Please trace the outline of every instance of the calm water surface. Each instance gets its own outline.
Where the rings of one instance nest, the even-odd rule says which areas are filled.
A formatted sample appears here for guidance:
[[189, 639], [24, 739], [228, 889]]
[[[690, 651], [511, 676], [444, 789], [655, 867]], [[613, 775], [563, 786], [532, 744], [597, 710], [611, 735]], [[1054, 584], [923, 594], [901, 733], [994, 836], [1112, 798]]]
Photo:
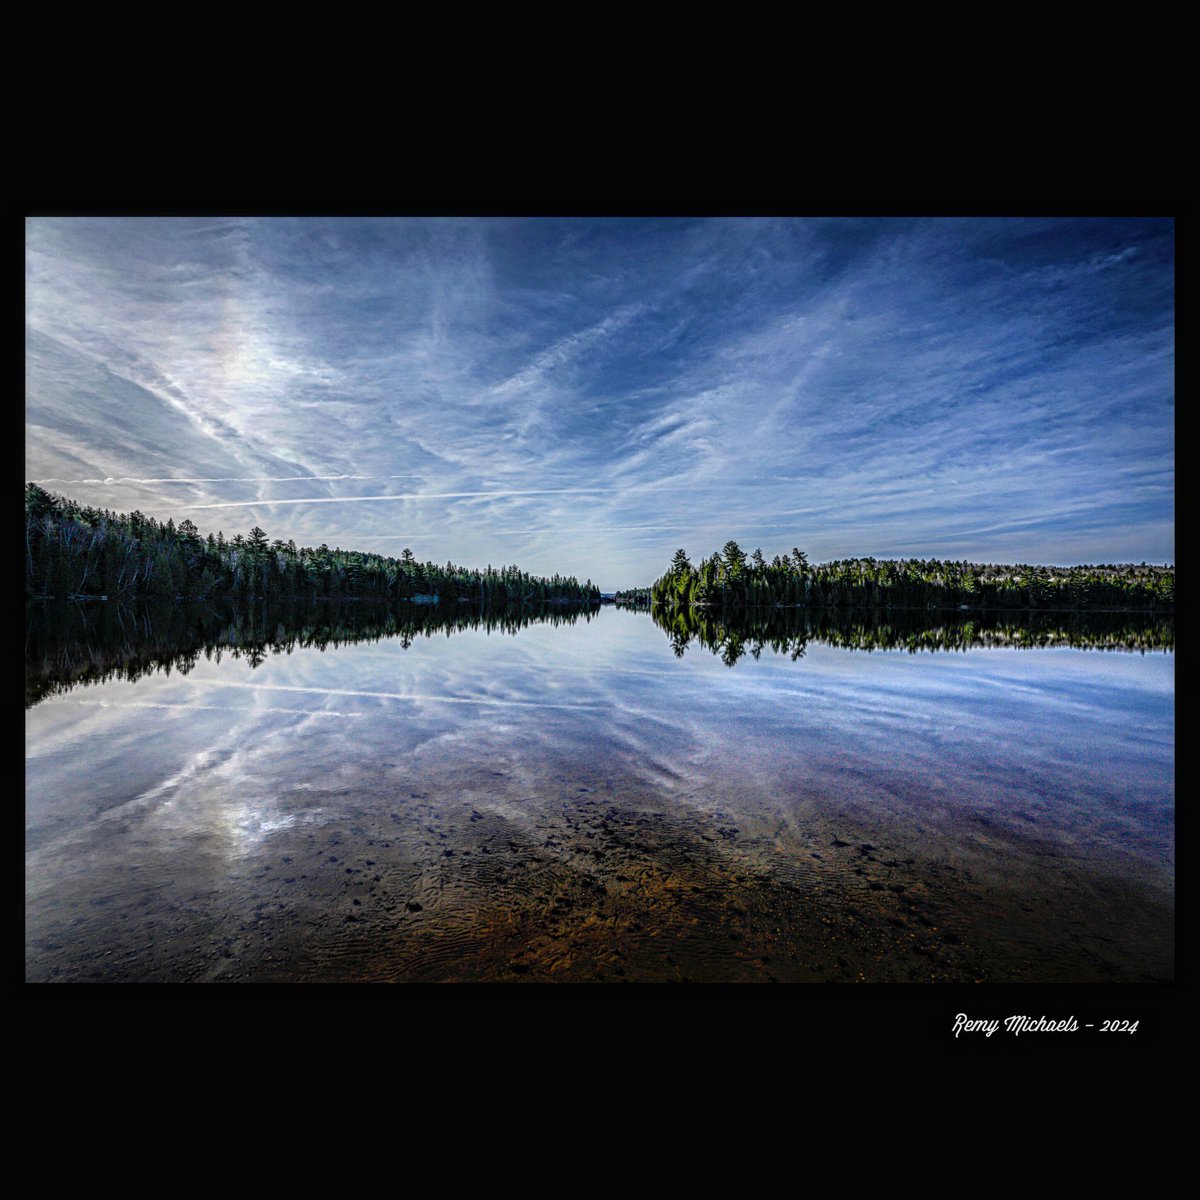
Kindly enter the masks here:
[[973, 649], [963, 653], [861, 652], [811, 642], [799, 661], [767, 651], [729, 666], [694, 642], [682, 659], [646, 614], [608, 608], [573, 625], [530, 624], [513, 635], [477, 630], [268, 654], [260, 663], [215, 653], [189, 670], [82, 685], [34, 704], [26, 714], [26, 977], [31, 980], [402, 980], [1161, 981], [1174, 979], [1173, 654], [1061, 649]]

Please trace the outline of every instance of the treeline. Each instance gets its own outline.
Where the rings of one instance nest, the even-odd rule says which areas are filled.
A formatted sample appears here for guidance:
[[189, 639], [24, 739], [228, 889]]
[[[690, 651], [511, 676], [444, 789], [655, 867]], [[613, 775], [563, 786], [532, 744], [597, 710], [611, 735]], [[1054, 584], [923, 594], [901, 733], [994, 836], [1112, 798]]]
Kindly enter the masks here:
[[475, 630], [512, 636], [532, 623], [572, 624], [581, 619], [590, 620], [597, 610], [592, 605], [470, 609], [411, 605], [391, 606], [322, 603], [193, 605], [157, 600], [130, 607], [121, 604], [78, 605], [67, 602], [31, 606], [26, 613], [25, 681], [27, 706], [80, 685], [119, 679], [131, 682], [156, 672], [187, 674], [203, 658], [219, 662], [225, 654], [256, 667], [273, 654], [290, 653], [297, 648], [329, 649], [347, 644], [395, 639], [405, 651], [417, 640]]
[[629, 605], [637, 607], [648, 607], [651, 602], [652, 589], [648, 587], [643, 587], [614, 592], [614, 603], [621, 605]]
[[880, 611], [786, 608], [719, 612], [705, 607], [653, 608], [652, 618], [667, 636], [676, 655], [681, 658], [694, 641], [733, 667], [745, 654], [757, 660], [765, 649], [795, 660], [803, 657], [810, 641], [853, 650], [899, 650], [914, 653], [1000, 647], [1018, 649], [1061, 647], [1115, 651], [1173, 651], [1175, 643], [1174, 620], [1171, 616], [1136, 616], [1118, 613], [1029, 613], [1018, 616], [1001, 612], [981, 614], [976, 618], [934, 617], [915, 612], [900, 612], [885, 616]]
[[811, 565], [798, 547], [767, 562], [759, 549], [747, 556], [733, 540], [694, 567], [683, 549], [677, 551], [669, 568], [651, 587], [652, 604], [667, 607], [710, 606], [725, 609], [792, 607], [921, 608], [966, 608], [984, 610], [1127, 610], [1149, 612], [1174, 611], [1174, 568], [1147, 564], [1062, 567], [1023, 564], [1001, 565], [927, 559], [883, 560], [856, 558]]
[[293, 541], [270, 540], [260, 527], [227, 540], [222, 533], [203, 535], [190, 520], [159, 522], [136, 511], [126, 515], [81, 505], [31, 484], [25, 488], [25, 558], [27, 598], [105, 598], [130, 601], [151, 598], [195, 600], [285, 600], [402, 599], [494, 605], [599, 602], [599, 589], [588, 580], [582, 584], [573, 576], [537, 577], [512, 566], [475, 569], [417, 561], [407, 548], [399, 558], [326, 547], [297, 547]]

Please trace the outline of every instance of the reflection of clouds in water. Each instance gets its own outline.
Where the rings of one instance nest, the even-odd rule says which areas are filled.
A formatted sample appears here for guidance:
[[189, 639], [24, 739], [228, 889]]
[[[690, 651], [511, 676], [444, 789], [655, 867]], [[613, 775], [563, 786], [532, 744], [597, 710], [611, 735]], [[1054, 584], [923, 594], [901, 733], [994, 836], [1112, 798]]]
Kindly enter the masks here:
[[112, 809], [105, 813], [101, 820], [122, 819], [128, 815], [125, 809], [156, 801], [163, 797], [171, 797], [166, 801], [167, 805], [199, 774], [208, 770], [219, 757], [221, 750], [214, 748], [202, 751], [192, 756], [183, 768], [157, 785], [142, 793], [120, 808]]
[[26, 883], [29, 899], [52, 890], [67, 876], [87, 876], [96, 855], [106, 858], [112, 853], [111, 844], [118, 844], [117, 859], [125, 866], [136, 866], [141, 853], [148, 849], [153, 856], [180, 834], [180, 806], [199, 786], [203, 791], [214, 767], [229, 750], [227, 743], [211, 746], [190, 755], [181, 767], [162, 780], [125, 801], [93, 813], [26, 854]]
[[705, 756], [703, 741], [697, 734], [696, 726], [681, 714], [677, 719], [669, 720], [658, 714], [626, 706], [609, 721], [604, 732], [611, 741], [624, 769], [651, 786], [673, 792], [682, 787], [698, 787], [704, 782], [704, 772], [701, 765]]
[[298, 780], [294, 774], [305, 768], [307, 757], [316, 751], [320, 759], [328, 760], [328, 741], [313, 743], [305, 720], [273, 731], [256, 731], [251, 737], [257, 738], [268, 732], [274, 736], [238, 748], [216, 767], [192, 794], [181, 798], [181, 812], [197, 831], [217, 837], [224, 857], [235, 859], [252, 853], [272, 834], [300, 824], [322, 824], [338, 815], [320, 805], [295, 804], [293, 793], [320, 789], [325, 779]]
[[[1119, 792], [1170, 814], [1173, 661], [1167, 656], [1106, 655], [1074, 650], [975, 650], [968, 654], [856, 653], [812, 643], [803, 662], [745, 659], [732, 671], [715, 656], [694, 648], [680, 661], [646, 615], [605, 611], [589, 625], [526, 627], [516, 636], [478, 631], [416, 639], [406, 651], [396, 639], [273, 655], [253, 672], [245, 660], [198, 661], [189, 675], [103, 683], [99, 701], [48, 700], [27, 716], [37, 793], [91, 799], [97, 782], [71, 779], [71, 747], [107, 746], [106, 788], [118, 789], [118, 760], [161, 764], [161, 775], [137, 797], [156, 809], [142, 823], [161, 822], [163, 836], [205, 836], [232, 858], [299, 822], [335, 820], [298, 802], [324, 790], [360, 796], [374, 788], [446, 788], [518, 818], [535, 798], [558, 797], [559, 774], [591, 773], [676, 805], [707, 806], [733, 799], [747, 812], [801, 795], [843, 795], [853, 771], [855, 792], [866, 798], [894, 785], [941, 792], [943, 802], [964, 813], [1002, 802], [1019, 770], [1026, 785], [1115, 812]], [[99, 724], [63, 717], [87, 703]], [[1046, 819], [1048, 835], [1068, 821], [1065, 807]], [[317, 703], [347, 697], [338, 709], [302, 707], [309, 696]], [[214, 756], [188, 758], [180, 775], [180, 747]], [[195, 708], [196, 722], [177, 719]], [[66, 751], [55, 761], [46, 746]]]
[[[189, 673], [101, 683], [85, 702], [53, 696], [27, 714], [31, 769], [34, 839], [59, 835], [27, 856], [31, 938], [62, 945], [73, 969], [116, 947], [101, 969], [158, 969], [146, 953], [179, 938], [177, 976], [203, 961], [271, 972], [301, 942], [378, 955], [401, 944], [414, 963], [437, 951], [467, 963], [473, 950], [460, 937], [479, 913], [530, 913], [530, 928], [621, 940], [627, 933], [611, 923], [623, 897], [679, 915], [686, 945], [700, 913], [725, 953], [743, 949], [703, 905], [736, 874], [742, 896], [760, 899], [780, 925], [780, 897], [802, 907], [833, 895], [910, 920], [892, 880], [923, 882], [956, 913], [982, 888], [1011, 888], [1026, 903], [1035, 884], [1090, 905], [1092, 927], [1108, 938], [1127, 911], [1070, 888], [1117, 879], [1171, 901], [1171, 663], [1074, 651], [974, 651], [968, 655], [861, 654], [815, 645], [802, 663], [745, 659], [733, 671], [705, 651], [677, 660], [650, 620], [606, 611], [590, 628], [523, 629], [517, 637], [474, 635], [422, 639], [408, 652], [395, 640], [273, 654], [254, 671], [244, 659], [200, 660]], [[1042, 938], [1041, 906], [1014, 926]], [[108, 821], [91, 819], [98, 805], [130, 796]], [[592, 879], [607, 883], [602, 909], [593, 905]], [[1071, 914], [1060, 920], [1065, 945], [1078, 931]], [[888, 863], [934, 860], [935, 873]], [[562, 895], [585, 902], [553, 915]], [[31, 963], [58, 962], [50, 951], [35, 950]], [[857, 853], [863, 841], [883, 863]], [[71, 727], [90, 731], [66, 745]]]
[[424, 693], [403, 693], [272, 684], [250, 684], [210, 680], [195, 680], [196, 683], [211, 686], [241, 688], [257, 691], [275, 691], [368, 698], [406, 702], [470, 704], [544, 708], [589, 708], [594, 706], [569, 703], [565, 704], [510, 698], [452, 696]]
[[[189, 851], [228, 860], [247, 854], [270, 833], [301, 821], [322, 819], [317, 815], [285, 811], [283, 799], [291, 789], [284, 766], [289, 759], [303, 760], [297, 748], [328, 758], [328, 740], [313, 736], [326, 717], [360, 720], [367, 714], [285, 708], [205, 705], [185, 702], [77, 700], [66, 698], [49, 701], [73, 710], [80, 706], [102, 709], [106, 742], [123, 741], [131, 753], [151, 739], [155, 745], [172, 745], [197, 734], [211, 739], [210, 744], [187, 755], [181, 766], [127, 800], [95, 813], [33, 851], [27, 861], [30, 879], [40, 874], [40, 863], [61, 857], [85, 860], [92, 844], [111, 836], [120, 838], [123, 852], [135, 860], [139, 854], [188, 842]], [[176, 718], [191, 709], [232, 715], [232, 722], [200, 726]], [[70, 795], [81, 791], [92, 798], [97, 784], [71, 770], [69, 779], [60, 781]], [[102, 785], [115, 792], [124, 786], [122, 772], [108, 772]], [[146, 710], [168, 711], [161, 720], [154, 720]], [[277, 715], [294, 718], [282, 725], [268, 719]], [[166, 685], [160, 675], [139, 683]], [[129, 684], [106, 685], [124, 693]]]
[[126, 732], [125, 719], [115, 712], [97, 711], [82, 714], [77, 711], [77, 702], [67, 697], [52, 697], [26, 713], [26, 760], [28, 764], [62, 751], [74, 745], [110, 745], [113, 739]]

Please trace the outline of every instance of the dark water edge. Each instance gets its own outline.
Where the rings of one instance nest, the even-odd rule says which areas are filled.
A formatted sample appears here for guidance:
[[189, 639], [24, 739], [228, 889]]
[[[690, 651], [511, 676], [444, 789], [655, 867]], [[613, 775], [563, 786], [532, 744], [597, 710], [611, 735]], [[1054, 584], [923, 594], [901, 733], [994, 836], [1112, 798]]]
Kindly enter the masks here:
[[[1140, 712], [1089, 669], [1119, 656], [1084, 654], [1077, 683], [1061, 670], [1078, 648], [1171, 651], [1174, 627], [1117, 621], [1026, 625], [879, 621], [868, 614], [791, 614], [782, 622], [658, 627], [641, 612], [449, 613], [434, 606], [352, 606], [292, 610], [31, 610], [27, 615], [27, 694], [33, 715], [68, 722], [74, 703], [137, 708], [112, 727], [132, 751], [83, 739], [29, 778], [38, 794], [76, 785], [82, 805], [108, 787], [113, 806], [27, 834], [26, 978], [31, 981], [724, 982], [1157, 983], [1174, 979], [1173, 831], [1161, 748], [1107, 783], [1094, 781], [1126, 760], [1107, 741], [1131, 721], [1162, 722], [1161, 707]], [[324, 688], [336, 710], [293, 739], [287, 718], [262, 714], [240, 735], [233, 706], [262, 681], [271, 704], [312, 707]], [[980, 751], [923, 732], [925, 718], [958, 722], [982, 714], [1034, 742], [1043, 724], [1057, 730], [1043, 747], [982, 726]], [[197, 755], [195, 772], [155, 767], [171, 788], [118, 778], [172, 738]], [[411, 668], [415, 688], [448, 698], [438, 716], [372, 696], [405, 691], [399, 672]], [[976, 650], [979, 654], [879, 655], [846, 676], [847, 650]], [[977, 663], [1017, 663], [1018, 671], [989, 675], [976, 696]], [[507, 680], [505, 694], [470, 692], [475, 676]], [[1052, 688], [1029, 707], [1044, 662]], [[592, 650], [614, 631], [622, 636], [608, 658]], [[922, 694], [933, 680], [965, 690]], [[812, 696], [788, 700], [788, 679]]]
[[975, 648], [1041, 649], [1066, 647], [1086, 650], [1171, 651], [1175, 646], [1174, 616], [1117, 610], [1103, 611], [1037, 611], [1013, 612], [936, 609], [831, 609], [791, 608], [726, 610], [689, 606], [648, 610], [656, 625], [664, 632], [678, 658], [694, 643], [716, 655], [731, 666], [746, 654], [757, 660], [764, 650], [798, 660], [812, 641], [851, 650], [904, 650], [909, 652], [964, 651]]
[[225, 605], [162, 602], [130, 606], [111, 602], [82, 605], [62, 602], [30, 605], [26, 609], [25, 676], [25, 707], [78, 686], [119, 678], [131, 681], [156, 672], [187, 674], [202, 657], [225, 654], [257, 666], [270, 655], [311, 647], [324, 651], [355, 643], [396, 638], [405, 649], [417, 638], [480, 629], [512, 634], [532, 623], [566, 624], [593, 619], [599, 606], [550, 603], [540, 605], [475, 607], [404, 602], [361, 602]]
[[195, 840], [169, 863], [122, 845], [116, 874], [96, 886], [75, 887], [70, 866], [53, 883], [72, 897], [28, 947], [29, 980], [336, 982], [875, 982], [1044, 983], [1169, 982], [1174, 978], [1173, 903], [1156, 890], [1078, 860], [1035, 833], [1021, 840], [983, 822], [968, 849], [945, 828], [936, 843], [883, 816], [815, 807], [796, 823], [748, 821], [735, 803], [705, 812], [676, 807], [622, 779], [574, 771], [518, 821], [507, 816], [508, 782], [452, 771], [405, 795], [383, 787], [382, 772], [348, 790], [318, 789], [305, 803], [338, 805], [337, 825], [286, 829], [259, 852], [219, 864], [220, 849]]
[[[52, 603], [28, 605], [26, 612], [25, 707], [77, 686], [120, 677], [132, 681], [155, 671], [187, 673], [203, 655], [226, 652], [257, 666], [269, 655], [311, 646], [323, 650], [360, 642], [396, 638], [405, 649], [417, 638], [481, 629], [513, 634], [534, 623], [567, 624], [594, 619], [600, 605], [545, 604], [538, 606], [487, 607], [361, 602], [205, 606], [166, 602], [145, 605]], [[943, 610], [772, 609], [726, 613], [699, 607], [667, 610], [641, 608], [666, 635], [677, 658], [693, 645], [707, 649], [731, 667], [747, 654], [756, 661], [765, 650], [799, 660], [810, 642], [854, 650], [965, 651], [974, 648], [1030, 649], [1060, 647], [1115, 651], [1174, 651], [1174, 617], [1114, 611], [1085, 613], [967, 613]]]

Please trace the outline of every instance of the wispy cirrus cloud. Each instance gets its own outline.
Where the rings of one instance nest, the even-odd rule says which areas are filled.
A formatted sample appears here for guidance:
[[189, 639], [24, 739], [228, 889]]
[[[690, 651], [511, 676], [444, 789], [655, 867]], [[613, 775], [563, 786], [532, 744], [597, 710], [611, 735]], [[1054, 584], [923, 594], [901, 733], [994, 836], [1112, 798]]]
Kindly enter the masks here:
[[[404, 539], [420, 557], [474, 563], [517, 560], [529, 570], [591, 575], [608, 588], [650, 581], [680, 543], [697, 556], [733, 537], [770, 555], [800, 543], [816, 558], [861, 554], [1070, 561], [1173, 559], [1174, 239], [1170, 220], [459, 220], [30, 220], [27, 224], [27, 473], [98, 505], [160, 515], [260, 508], [269, 534], [301, 543], [351, 539], [364, 549]], [[329, 533], [329, 504], [354, 514], [351, 527]], [[419, 479], [422, 490], [387, 494], [380, 480]]]
[[591, 488], [561, 489], [531, 489], [515, 491], [486, 491], [434, 493], [404, 493], [362, 496], [330, 497], [313, 497], [267, 500], [225, 502], [176, 506], [181, 508], [200, 509], [254, 507], [272, 507], [290, 505], [329, 504], [342, 504], [387, 501], [403, 501], [445, 499], [487, 499], [518, 496], [539, 496], [563, 494], [595, 494], [605, 489]]
[[327, 480], [364, 480], [382, 478], [390, 479], [403, 478], [422, 478], [417, 475], [399, 475], [377, 476], [339, 474], [333, 475], [251, 476], [189, 478], [185, 477], [146, 478], [124, 477], [119, 479], [109, 478], [74, 479], [50, 478], [31, 481], [40, 484], [82, 484], [97, 485], [146, 484], [252, 482], [256, 483], [271, 482], [309, 482]]

